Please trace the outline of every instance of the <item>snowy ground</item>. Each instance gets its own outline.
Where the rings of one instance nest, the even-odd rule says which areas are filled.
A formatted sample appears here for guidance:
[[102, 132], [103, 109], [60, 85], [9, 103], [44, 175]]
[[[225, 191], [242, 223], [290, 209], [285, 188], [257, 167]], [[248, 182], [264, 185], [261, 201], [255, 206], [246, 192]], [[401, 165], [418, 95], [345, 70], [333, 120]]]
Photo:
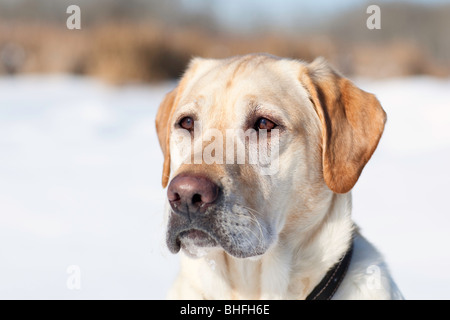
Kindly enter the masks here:
[[[0, 78], [0, 299], [163, 299], [178, 270], [177, 257], [170, 254], [164, 244], [162, 216], [164, 193], [160, 185], [162, 159], [154, 129], [154, 118], [158, 104], [172, 85], [112, 88], [89, 79], [60, 76], [28, 76], [13, 78]], [[356, 82], [363, 88], [377, 94], [389, 116], [387, 129], [378, 149], [354, 190], [354, 217], [364, 233], [384, 254], [399, 286], [408, 299], [450, 299], [450, 231], [450, 210], [447, 206], [450, 155], [450, 81], [427, 78], [411, 78], [373, 82], [361, 80]], [[67, 268], [72, 265], [78, 266], [81, 273], [81, 290], [69, 290]]]

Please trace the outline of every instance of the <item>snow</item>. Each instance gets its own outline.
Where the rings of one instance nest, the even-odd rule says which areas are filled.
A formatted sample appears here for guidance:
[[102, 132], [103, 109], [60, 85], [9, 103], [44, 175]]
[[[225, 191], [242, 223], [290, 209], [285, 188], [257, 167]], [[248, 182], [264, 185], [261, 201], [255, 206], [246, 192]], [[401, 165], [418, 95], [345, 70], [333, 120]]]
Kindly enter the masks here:
[[[178, 256], [170, 254], [165, 245], [163, 217], [164, 191], [160, 186], [162, 159], [154, 127], [156, 110], [165, 93], [173, 87], [172, 83], [154, 86], [137, 85], [121, 87], [111, 87], [91, 79], [59, 75], [55, 76], [27, 76], [0, 78], [0, 299], [163, 299], [178, 270]], [[395, 278], [405, 297], [411, 299], [449, 299], [450, 237], [448, 230], [450, 211], [447, 206], [450, 153], [450, 80], [418, 77], [378, 81], [360, 79], [355, 82], [365, 90], [376, 93], [388, 115], [388, 124], [378, 149], [366, 168], [353, 192], [355, 220], [369, 240], [374, 243], [385, 256]], [[77, 290], [67, 286], [72, 270], [80, 270], [81, 287]]]
[[448, 183], [450, 176], [450, 79], [440, 80], [423, 77], [406, 79], [396, 79], [376, 82], [358, 81], [358, 85], [367, 91], [376, 93], [388, 116], [387, 127], [378, 149], [364, 171], [353, 192], [353, 217], [369, 240], [376, 245], [384, 255], [398, 285], [407, 299], [450, 299], [450, 276], [446, 270], [450, 270], [450, 235], [448, 227], [450, 220], [450, 210], [447, 199], [450, 189]]

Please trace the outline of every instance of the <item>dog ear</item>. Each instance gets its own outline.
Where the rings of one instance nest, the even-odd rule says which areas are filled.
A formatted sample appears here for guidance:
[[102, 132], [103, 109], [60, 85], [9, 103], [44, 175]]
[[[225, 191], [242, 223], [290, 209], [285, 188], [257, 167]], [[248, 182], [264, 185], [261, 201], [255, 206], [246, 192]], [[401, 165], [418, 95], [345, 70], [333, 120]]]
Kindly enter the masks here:
[[329, 66], [323, 58], [319, 58], [307, 66], [301, 77], [302, 82], [307, 88], [310, 93], [310, 98], [314, 105], [319, 118], [321, 122], [323, 139], [322, 150], [323, 173], [326, 184], [334, 193], [345, 193], [351, 190], [357, 181], [364, 167], [371, 157], [377, 146], [383, 132], [386, 120], [386, 115], [379, 102], [375, 96], [358, 88], [349, 80], [341, 76]]
[[156, 117], [156, 129], [159, 141], [164, 157], [163, 171], [162, 178], [162, 185], [164, 189], [167, 185], [170, 174], [170, 120], [171, 120], [175, 104], [177, 93], [177, 88], [176, 88], [170, 92], [166, 95], [159, 108]]

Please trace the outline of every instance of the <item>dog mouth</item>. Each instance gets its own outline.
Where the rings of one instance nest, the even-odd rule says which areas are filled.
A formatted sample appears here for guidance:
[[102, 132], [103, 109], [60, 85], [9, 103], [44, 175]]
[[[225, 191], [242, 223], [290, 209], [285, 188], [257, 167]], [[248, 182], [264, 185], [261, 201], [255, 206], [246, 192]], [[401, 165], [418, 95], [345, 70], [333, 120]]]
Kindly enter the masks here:
[[197, 229], [190, 229], [188, 230], [182, 231], [175, 235], [169, 236], [168, 241], [168, 247], [172, 253], [178, 253], [182, 249], [188, 255], [192, 257], [200, 257], [206, 255], [208, 250], [206, 249], [218, 246], [218, 242], [214, 238], [213, 236], [206, 231]]
[[168, 248], [171, 253], [176, 254], [181, 250], [188, 256], [194, 258], [204, 257], [212, 251], [216, 249], [222, 249], [228, 254], [237, 258], [245, 258], [259, 256], [264, 254], [276, 237], [270, 228], [259, 222], [255, 225], [251, 224], [253, 220], [241, 217], [246, 217], [243, 213], [238, 211], [239, 215], [235, 214], [225, 214], [219, 215], [220, 211], [199, 216], [194, 219], [189, 219], [189, 217], [171, 212], [169, 217], [166, 235], [166, 243]]

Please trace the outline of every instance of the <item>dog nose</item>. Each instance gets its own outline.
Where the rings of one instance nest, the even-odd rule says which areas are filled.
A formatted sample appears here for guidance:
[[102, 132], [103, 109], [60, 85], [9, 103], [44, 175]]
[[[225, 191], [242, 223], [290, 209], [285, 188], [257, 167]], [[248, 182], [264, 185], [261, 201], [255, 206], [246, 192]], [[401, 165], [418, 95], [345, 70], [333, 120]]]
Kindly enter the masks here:
[[218, 197], [219, 191], [219, 187], [208, 178], [202, 176], [182, 175], [178, 175], [170, 182], [167, 193], [169, 202], [173, 210], [177, 213], [184, 214], [195, 213], [199, 212], [204, 213], [209, 206], [215, 202]]

